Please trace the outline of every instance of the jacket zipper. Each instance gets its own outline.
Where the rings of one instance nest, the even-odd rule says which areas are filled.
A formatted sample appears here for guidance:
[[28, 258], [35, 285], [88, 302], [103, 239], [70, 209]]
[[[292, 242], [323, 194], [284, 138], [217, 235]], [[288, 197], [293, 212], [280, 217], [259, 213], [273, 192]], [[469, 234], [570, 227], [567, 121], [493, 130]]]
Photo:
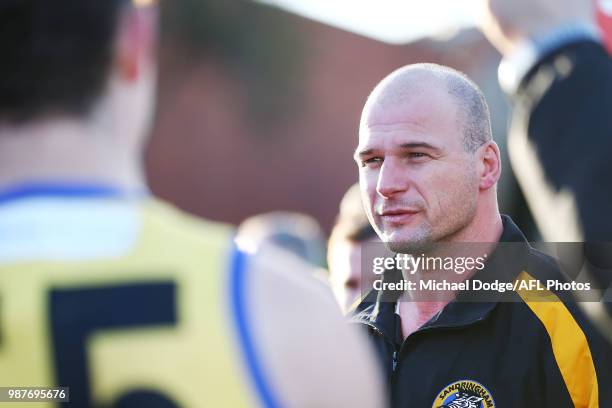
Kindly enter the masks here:
[[397, 364], [398, 360], [397, 362], [398, 351], [396, 350], [394, 350], [392, 357], [392, 372], [396, 372], [395, 371]]
[[387, 337], [378, 327], [371, 323], [363, 320], [361, 320], [358, 322], [368, 326], [373, 329], [376, 333], [382, 337], [387, 344], [391, 345], [393, 349], [392, 358], [392, 367], [391, 380], [393, 379], [393, 375], [395, 371], [398, 361], [398, 355], [399, 349], [394, 342], [390, 341]]

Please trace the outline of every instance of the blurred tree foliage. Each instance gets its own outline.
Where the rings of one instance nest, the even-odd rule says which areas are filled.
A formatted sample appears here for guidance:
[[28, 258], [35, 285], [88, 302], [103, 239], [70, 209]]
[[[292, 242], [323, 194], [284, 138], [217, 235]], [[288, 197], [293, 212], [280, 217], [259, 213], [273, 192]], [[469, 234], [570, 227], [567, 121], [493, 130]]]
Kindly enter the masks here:
[[206, 58], [212, 56], [219, 58], [245, 83], [249, 97], [249, 110], [252, 114], [259, 131], [263, 131], [282, 115], [286, 115], [296, 108], [302, 82], [301, 70], [305, 47], [302, 39], [296, 29], [296, 17], [277, 9], [246, 0], [164, 0], [162, 4], [162, 34], [174, 41], [179, 41], [190, 56], [197, 58]]

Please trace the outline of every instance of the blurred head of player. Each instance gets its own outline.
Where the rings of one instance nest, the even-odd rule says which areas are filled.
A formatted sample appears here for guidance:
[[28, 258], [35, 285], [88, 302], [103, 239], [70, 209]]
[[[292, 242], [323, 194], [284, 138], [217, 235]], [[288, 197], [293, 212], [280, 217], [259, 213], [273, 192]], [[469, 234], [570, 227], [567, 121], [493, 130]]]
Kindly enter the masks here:
[[259, 252], [263, 246], [272, 245], [282, 248], [314, 266], [321, 267], [324, 263], [324, 233], [318, 222], [311, 216], [297, 212], [283, 211], [274, 211], [253, 216], [246, 219], [241, 223], [237, 231], [236, 240], [243, 249], [250, 253]]
[[344, 312], [348, 312], [362, 294], [362, 290], [367, 292], [371, 289], [374, 278], [374, 274], [366, 275], [362, 273], [361, 262], [361, 253], [363, 245], [372, 242], [380, 242], [368, 220], [364, 211], [359, 190], [359, 184], [354, 184], [345, 194], [341, 202], [339, 214], [329, 239], [328, 250], [329, 281], [336, 299]]
[[497, 204], [496, 185], [501, 171], [499, 149], [492, 140], [489, 111], [482, 93], [475, 84], [464, 75], [450, 68], [432, 64], [415, 64], [398, 69], [380, 82], [371, 94], [363, 110], [355, 159], [359, 166], [362, 195], [369, 220], [380, 237], [393, 252], [429, 251], [432, 242], [495, 242], [498, 237], [491, 233], [493, 225], [501, 229]]
[[8, 183], [7, 174], [19, 178], [38, 178], [42, 174], [49, 178], [57, 177], [68, 178], [75, 172], [85, 178], [98, 179], [106, 177], [119, 183], [131, 185], [140, 183], [142, 147], [151, 122], [154, 105], [155, 81], [155, 47], [157, 14], [151, 0], [56, 0], [7, 0], [0, 3], [0, 50], [2, 57], [0, 72], [0, 136], [3, 183]]

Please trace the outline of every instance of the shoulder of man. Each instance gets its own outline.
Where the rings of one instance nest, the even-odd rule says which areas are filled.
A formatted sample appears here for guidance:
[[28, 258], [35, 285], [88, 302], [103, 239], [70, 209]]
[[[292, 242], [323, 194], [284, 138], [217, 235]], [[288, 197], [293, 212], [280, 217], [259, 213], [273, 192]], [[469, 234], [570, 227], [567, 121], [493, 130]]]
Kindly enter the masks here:
[[329, 288], [314, 276], [314, 269], [302, 262], [299, 258], [269, 245], [253, 255], [244, 255], [242, 276], [247, 307], [245, 317], [249, 322], [253, 342], [260, 355], [260, 360], [273, 390], [277, 390], [278, 397], [288, 406], [336, 407], [341, 406], [368, 407], [383, 406], [382, 384], [372, 352], [361, 332], [345, 322]]
[[611, 401], [612, 395], [607, 385], [612, 379], [610, 372], [612, 368], [612, 349], [584, 315], [580, 305], [571, 295], [569, 291], [563, 292], [552, 287], [547, 289], [547, 281], [568, 283], [569, 279], [563, 273], [557, 260], [535, 249], [530, 248], [526, 270], [521, 273], [518, 280], [537, 280], [541, 284], [539, 290], [521, 289], [517, 291], [520, 298], [518, 303], [506, 304], [506, 310], [511, 310], [513, 322], [520, 325], [526, 336], [525, 343], [542, 351], [548, 350], [557, 373], [550, 374], [550, 378], [558, 378], [562, 379], [572, 400], [576, 406], [599, 406], [592, 401]]
[[165, 239], [175, 236], [181, 236], [190, 238], [197, 241], [203, 241], [212, 242], [231, 237], [235, 232], [235, 227], [225, 223], [212, 221], [190, 214], [175, 207], [174, 205], [158, 199], [155, 199], [145, 203], [145, 221], [162, 232], [169, 235]]
[[[528, 95], [532, 97], [541, 96], [555, 87], [563, 84], [567, 85], [577, 80], [587, 82], [597, 82], [612, 76], [608, 69], [612, 63], [610, 56], [603, 44], [594, 38], [578, 38], [574, 40], [567, 40], [541, 54], [522, 79], [516, 91], [517, 95]], [[593, 90], [585, 90], [591, 92]]]
[[152, 209], [151, 219], [166, 240], [171, 238], [181, 242], [181, 252], [190, 254], [198, 251], [202, 255], [213, 250], [223, 251], [226, 288], [229, 326], [233, 326], [234, 351], [242, 361], [244, 379], [252, 385], [258, 398], [265, 406], [368, 407], [382, 406], [382, 387], [373, 357], [363, 336], [343, 321], [339, 308], [326, 284], [316, 277], [316, 270], [289, 252], [272, 245], [264, 245], [252, 254], [234, 241], [236, 229], [231, 226], [207, 220], [187, 214], [165, 203], [156, 202]]
[[264, 402], [270, 406], [301, 406], [334, 407], [342, 406], [367, 407], [383, 406], [382, 386], [375, 361], [368, 344], [358, 330], [346, 324], [328, 286], [314, 276], [316, 270], [288, 252], [273, 246], [265, 246], [254, 253], [247, 252], [234, 243], [235, 229], [228, 225], [208, 221], [185, 213], [166, 203], [157, 201], [149, 207], [148, 223], [165, 242], [176, 242], [182, 254], [200, 253], [200, 257], [210, 253], [226, 254], [223, 269], [228, 271], [226, 290], [231, 309], [227, 315], [236, 329], [234, 346], [238, 347], [237, 353], [242, 356], [246, 376]]

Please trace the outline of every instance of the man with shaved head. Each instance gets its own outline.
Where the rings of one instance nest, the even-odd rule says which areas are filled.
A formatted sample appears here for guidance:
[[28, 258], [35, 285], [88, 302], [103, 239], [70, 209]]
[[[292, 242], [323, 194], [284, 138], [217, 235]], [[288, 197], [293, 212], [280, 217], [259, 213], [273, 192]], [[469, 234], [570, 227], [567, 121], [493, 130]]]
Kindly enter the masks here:
[[[392, 405], [398, 407], [479, 407], [572, 406], [597, 407], [610, 399], [610, 387], [602, 386], [608, 380], [610, 350], [585, 321], [566, 292], [546, 286], [544, 282], [564, 282], [560, 269], [553, 259], [532, 248], [510, 218], [499, 213], [496, 188], [501, 172], [500, 152], [491, 135], [490, 114], [483, 94], [474, 82], [456, 70], [435, 64], [415, 64], [398, 69], [382, 80], [371, 93], [362, 113], [355, 159], [359, 167], [361, 192], [368, 219], [387, 248], [396, 254], [394, 260], [402, 260], [403, 280], [388, 282], [385, 276], [373, 290], [379, 292], [375, 302], [370, 295], [357, 309], [355, 319], [367, 326], [369, 335], [390, 378]], [[447, 260], [456, 267], [428, 266], [435, 259]], [[397, 296], [381, 296], [396, 291]]]
[[[492, 141], [488, 108], [481, 92], [473, 82], [459, 72], [433, 64], [418, 64], [399, 69], [383, 80], [370, 95], [363, 112], [360, 129], [360, 141], [356, 158], [361, 167], [361, 186], [371, 222], [392, 250], [400, 252], [403, 246], [418, 247], [432, 241], [447, 240], [495, 242], [503, 229], [497, 206], [495, 185], [500, 175], [500, 154], [496, 143]], [[403, 177], [403, 172], [413, 170], [411, 177]], [[397, 194], [402, 190], [411, 190], [404, 194]], [[403, 223], [410, 218], [415, 218], [409, 223]]]

